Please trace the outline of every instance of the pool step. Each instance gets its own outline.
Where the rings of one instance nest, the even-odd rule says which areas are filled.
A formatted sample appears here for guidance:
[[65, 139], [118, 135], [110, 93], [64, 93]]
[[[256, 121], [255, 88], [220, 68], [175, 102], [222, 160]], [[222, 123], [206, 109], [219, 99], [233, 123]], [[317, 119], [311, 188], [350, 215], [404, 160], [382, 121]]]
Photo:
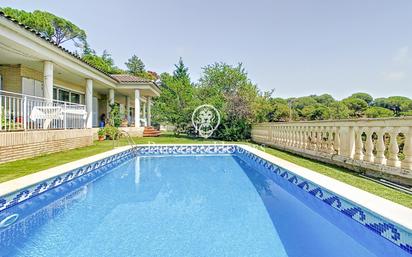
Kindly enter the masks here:
[[156, 137], [160, 135], [160, 131], [152, 127], [145, 127], [143, 133], [143, 137]]

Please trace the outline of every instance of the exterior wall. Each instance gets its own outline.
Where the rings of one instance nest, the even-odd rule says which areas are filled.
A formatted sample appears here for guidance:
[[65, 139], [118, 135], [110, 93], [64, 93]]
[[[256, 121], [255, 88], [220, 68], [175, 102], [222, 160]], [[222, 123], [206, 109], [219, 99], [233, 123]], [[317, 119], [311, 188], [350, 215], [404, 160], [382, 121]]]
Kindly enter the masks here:
[[[43, 81], [44, 77], [43, 78], [43, 73], [36, 70], [31, 69], [27, 67], [19, 65], [14, 65], [12, 66], [0, 66], [0, 75], [2, 75], [3, 83], [3, 90], [18, 93], [22, 93], [22, 77], [33, 79], [40, 81]], [[81, 93], [85, 94], [85, 85], [80, 85], [67, 82], [54, 77], [54, 84]]]
[[[54, 85], [62, 86], [62, 87], [85, 94], [85, 85], [81, 85], [70, 83], [66, 81], [61, 80], [55, 77], [54, 77], [53, 81]], [[34, 70], [24, 66], [22, 66], [21, 69], [21, 76], [24, 77], [34, 79], [39, 81], [43, 81], [43, 73], [36, 70]]]
[[21, 93], [22, 91], [22, 85], [21, 70], [20, 65], [13, 65], [9, 66], [0, 66], [0, 74], [2, 77], [2, 90], [8, 91], [16, 93]]
[[93, 142], [93, 133], [91, 129], [75, 129], [71, 130], [52, 130], [38, 131], [16, 132], [6, 132], [0, 133], [0, 163], [10, 162], [15, 160], [24, 159], [50, 153], [62, 151], [91, 145]]
[[255, 124], [251, 132], [253, 141], [297, 154], [305, 157], [340, 166], [377, 178], [382, 178], [402, 184], [412, 185], [412, 117], [403, 118], [324, 121], [302, 122], [269, 123]]

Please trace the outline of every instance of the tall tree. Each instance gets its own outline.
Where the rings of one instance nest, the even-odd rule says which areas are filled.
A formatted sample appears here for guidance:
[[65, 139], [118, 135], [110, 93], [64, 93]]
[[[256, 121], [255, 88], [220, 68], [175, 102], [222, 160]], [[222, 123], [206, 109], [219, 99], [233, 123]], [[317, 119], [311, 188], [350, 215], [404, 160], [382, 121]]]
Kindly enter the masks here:
[[143, 62], [138, 56], [134, 55], [124, 64], [127, 66], [128, 70], [129, 73], [134, 75], [137, 76], [141, 76], [144, 72], [145, 74], [145, 66]]
[[185, 75], [178, 72], [178, 65], [175, 65], [176, 69], [173, 76], [167, 73], [160, 74], [161, 84], [163, 88], [160, 96], [155, 99], [153, 109], [152, 111], [154, 120], [158, 122], [163, 122], [175, 126], [175, 133], [177, 134], [187, 132], [191, 121], [191, 116], [196, 104], [196, 100], [194, 97], [194, 88], [187, 73], [188, 69], [184, 66], [184, 70], [186, 70]]
[[178, 79], [182, 79], [186, 80], [189, 79], [188, 66], [187, 68], [183, 62], [183, 61], [182, 57], [180, 57], [178, 62], [179, 63], [175, 64], [175, 71], [173, 72], [173, 76]]
[[197, 95], [198, 99], [202, 99], [203, 103], [211, 104], [219, 110], [221, 114], [221, 124], [216, 132], [218, 138], [226, 140], [241, 140], [250, 137], [251, 125], [255, 120], [254, 104], [259, 93], [256, 85], [252, 83], [248, 77], [247, 73], [242, 64], [235, 66], [229, 65], [225, 63], [215, 63], [215, 64], [204, 67], [202, 76], [199, 81]]
[[82, 47], [86, 42], [86, 32], [68, 20], [57, 16], [48, 12], [42, 11], [37, 10], [33, 12], [28, 12], [20, 10], [7, 7], [1, 9], [5, 14], [14, 18], [19, 22], [28, 26], [34, 29], [46, 37], [51, 38], [58, 46], [68, 41], [72, 41], [76, 47]]

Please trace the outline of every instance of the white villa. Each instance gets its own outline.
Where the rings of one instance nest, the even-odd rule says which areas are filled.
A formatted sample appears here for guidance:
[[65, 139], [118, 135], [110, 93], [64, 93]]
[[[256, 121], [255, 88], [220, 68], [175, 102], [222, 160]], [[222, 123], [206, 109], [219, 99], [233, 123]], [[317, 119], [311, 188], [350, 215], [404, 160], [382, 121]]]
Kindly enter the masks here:
[[114, 75], [108, 74], [89, 64], [74, 54], [49, 40], [33, 30], [0, 13], [0, 162], [27, 157], [34, 154], [21, 154], [12, 149], [26, 149], [28, 145], [39, 145], [34, 149], [28, 150], [38, 154], [91, 144], [93, 136], [96, 132], [103, 114], [107, 117], [110, 109], [109, 104], [117, 103], [124, 114], [124, 123], [128, 126], [127, 130], [134, 135], [143, 135], [144, 126], [151, 126], [151, 97], [160, 95], [160, 88], [152, 81], [129, 75]]

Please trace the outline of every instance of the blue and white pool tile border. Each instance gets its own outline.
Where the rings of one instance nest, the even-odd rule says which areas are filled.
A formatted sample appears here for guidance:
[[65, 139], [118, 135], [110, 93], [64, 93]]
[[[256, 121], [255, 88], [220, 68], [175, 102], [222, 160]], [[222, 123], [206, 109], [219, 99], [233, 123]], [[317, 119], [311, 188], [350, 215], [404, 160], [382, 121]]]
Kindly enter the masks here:
[[131, 158], [136, 155], [136, 151], [129, 147], [124, 147], [100, 154], [77, 161], [46, 170], [6, 182], [0, 184], [0, 212], [24, 201], [56, 187], [62, 184], [70, 181], [103, 167], [114, 167]]
[[170, 155], [203, 154], [234, 154], [237, 150], [237, 145], [209, 144], [205, 145], [147, 145], [138, 147], [138, 154], [142, 156], [153, 155]]
[[0, 184], [0, 212], [17, 204], [51, 189], [96, 170], [105, 170], [114, 167], [135, 156], [178, 155], [203, 154], [237, 154], [243, 159], [247, 159], [251, 165], [264, 172], [269, 176], [276, 176], [282, 178], [310, 194], [317, 199], [346, 215], [379, 235], [389, 240], [406, 251], [412, 254], [412, 210], [400, 205], [361, 190], [331, 178], [276, 157], [261, 151], [253, 147], [245, 145], [224, 145], [220, 144], [198, 145], [186, 144], [184, 145], [142, 145], [134, 148], [128, 147], [122, 147], [90, 157], [6, 182]]
[[[245, 146], [239, 148], [250, 148], [241, 152], [241, 159], [249, 159], [248, 163], [253, 165], [256, 169], [264, 168], [268, 176], [277, 176], [284, 179], [293, 184], [325, 203], [349, 217], [381, 236], [387, 239], [406, 251], [412, 254], [412, 233], [411, 229], [406, 227], [411, 225], [412, 215], [412, 210], [343, 183], [272, 156], [261, 156], [267, 154]], [[347, 196], [346, 197], [335, 192], [342, 188], [346, 191], [339, 192]], [[308, 172], [313, 173], [312, 180], [307, 178]], [[367, 199], [367, 202], [360, 203], [356, 201]], [[390, 221], [388, 220], [396, 220], [400, 223]], [[306, 174], [298, 175], [303, 172]], [[280, 161], [283, 164], [279, 165]], [[289, 169], [293, 170], [292, 173]], [[382, 216], [383, 211], [385, 212]]]

